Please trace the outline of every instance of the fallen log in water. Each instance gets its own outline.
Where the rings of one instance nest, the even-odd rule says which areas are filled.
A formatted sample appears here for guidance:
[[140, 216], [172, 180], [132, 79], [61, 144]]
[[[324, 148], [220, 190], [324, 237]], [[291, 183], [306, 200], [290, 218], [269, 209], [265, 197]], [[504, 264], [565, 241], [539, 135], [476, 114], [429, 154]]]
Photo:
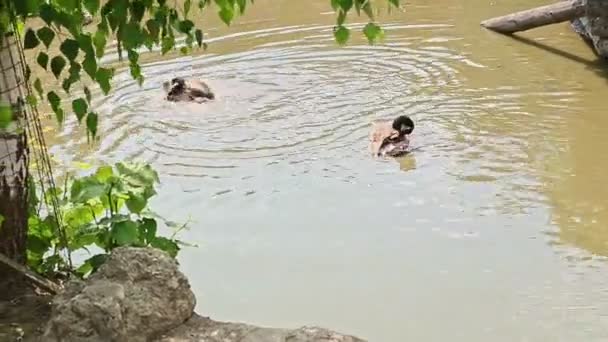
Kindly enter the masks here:
[[585, 7], [582, 1], [578, 0], [572, 1], [563, 1], [550, 5], [535, 8], [483, 21], [481, 25], [486, 28], [500, 33], [509, 34], [542, 26], [558, 23], [575, 19], [585, 15]]

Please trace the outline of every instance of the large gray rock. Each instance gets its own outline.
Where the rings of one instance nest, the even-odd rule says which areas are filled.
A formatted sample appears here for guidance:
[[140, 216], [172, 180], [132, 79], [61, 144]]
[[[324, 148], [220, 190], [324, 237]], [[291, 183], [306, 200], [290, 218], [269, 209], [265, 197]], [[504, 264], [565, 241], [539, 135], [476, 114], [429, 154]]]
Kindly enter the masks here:
[[145, 341], [176, 342], [196, 341], [215, 342], [365, 342], [358, 338], [315, 327], [303, 327], [295, 330], [258, 327], [240, 323], [217, 322], [200, 316], [193, 312], [196, 302], [187, 279], [178, 269], [178, 263], [163, 252], [149, 248], [116, 248], [98, 272], [85, 281], [72, 281], [67, 284], [65, 291], [55, 297], [50, 319], [45, 330], [43, 341], [96, 342], [141, 342]]
[[54, 299], [51, 317], [45, 330], [44, 341], [113, 341], [117, 342], [128, 341], [146, 341], [181, 324], [192, 316], [196, 301], [187, 279], [178, 269], [178, 263], [164, 252], [151, 248], [117, 248], [112, 253], [104, 265], [85, 282], [74, 281], [69, 283], [65, 292]]
[[185, 342], [193, 341], [216, 342], [366, 342], [356, 337], [342, 334], [318, 327], [303, 327], [294, 330], [284, 329], [258, 327], [246, 324], [239, 323], [219, 322], [195, 314], [193, 317], [184, 324], [160, 337], [156, 342]]

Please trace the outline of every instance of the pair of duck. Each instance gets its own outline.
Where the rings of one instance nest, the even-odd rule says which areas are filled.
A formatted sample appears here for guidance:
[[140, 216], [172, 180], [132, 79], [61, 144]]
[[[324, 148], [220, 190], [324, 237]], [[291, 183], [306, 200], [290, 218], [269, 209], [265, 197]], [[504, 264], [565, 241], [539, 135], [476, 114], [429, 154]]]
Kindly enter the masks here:
[[[383, 156], [398, 157], [408, 153], [409, 141], [409, 135], [414, 131], [414, 123], [412, 119], [406, 115], [402, 115], [391, 121], [379, 121], [373, 122], [371, 131], [369, 135], [370, 145], [370, 152], [376, 156]], [[214, 94], [205, 82], [198, 80], [186, 80], [182, 78], [174, 78], [169, 82], [165, 82], [163, 85], [167, 93], [166, 100], [174, 102], [178, 102], [182, 101], [202, 103], [215, 98]]]

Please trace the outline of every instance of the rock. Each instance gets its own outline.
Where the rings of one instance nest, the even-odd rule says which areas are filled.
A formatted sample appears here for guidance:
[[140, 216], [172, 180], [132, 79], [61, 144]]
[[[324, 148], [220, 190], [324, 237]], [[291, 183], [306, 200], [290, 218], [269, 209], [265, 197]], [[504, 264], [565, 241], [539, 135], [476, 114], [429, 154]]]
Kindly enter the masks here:
[[178, 326], [192, 316], [196, 301], [187, 279], [179, 270], [177, 262], [162, 251], [151, 248], [128, 248], [122, 247], [114, 250], [106, 261], [97, 272], [84, 282], [78, 281], [69, 281], [65, 291], [54, 299], [51, 317], [45, 328], [44, 341], [135, 341], [146, 341]]
[[196, 301], [186, 278], [178, 269], [178, 263], [164, 252], [150, 248], [116, 248], [102, 267], [86, 281], [73, 280], [67, 283], [64, 292], [56, 296], [53, 302], [50, 319], [47, 323], [42, 341], [97, 342], [105, 341], [118, 342], [141, 342], [145, 341], [174, 342], [199, 341], [210, 342], [363, 342], [365, 340], [316, 327], [302, 327], [296, 330], [259, 327], [241, 323], [218, 322], [194, 313]]
[[356, 337], [342, 334], [325, 329], [316, 327], [303, 327], [294, 330], [258, 327], [241, 323], [218, 322], [195, 314], [192, 318], [179, 327], [161, 336], [156, 342], [179, 342], [194, 341], [217, 342], [318, 342], [366, 342]]

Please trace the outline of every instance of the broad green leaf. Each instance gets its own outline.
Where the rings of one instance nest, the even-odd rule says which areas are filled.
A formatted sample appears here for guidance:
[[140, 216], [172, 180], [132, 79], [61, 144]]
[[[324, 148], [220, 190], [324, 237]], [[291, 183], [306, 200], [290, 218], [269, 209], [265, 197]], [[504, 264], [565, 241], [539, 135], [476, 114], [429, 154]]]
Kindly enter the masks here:
[[62, 108], [58, 107], [54, 109], [54, 114], [55, 112], [56, 119], [59, 124], [62, 124], [64, 120], [65, 116], [65, 113]]
[[106, 35], [108, 34], [105, 31], [101, 30], [97, 30], [93, 38], [93, 44], [95, 45], [96, 53], [97, 58], [101, 58], [104, 54], [107, 41]]
[[72, 101], [72, 108], [77, 118], [79, 123], [80, 123], [86, 114], [87, 114], [88, 108], [87, 102], [83, 98], [79, 98]]
[[221, 20], [228, 26], [230, 26], [231, 22], [234, 17], [234, 13], [233, 9], [227, 6], [226, 7], [222, 7], [218, 14]]
[[96, 172], [95, 176], [99, 182], [105, 183], [109, 178], [113, 176], [113, 170], [111, 166], [105, 165], [99, 167]]
[[46, 70], [48, 65], [49, 59], [49, 55], [44, 52], [39, 52], [38, 56], [37, 57], [37, 62], [42, 68]]
[[140, 222], [139, 224], [140, 236], [143, 237], [146, 244], [150, 244], [156, 237], [157, 227], [157, 221], [152, 218], [143, 218]]
[[98, 119], [98, 115], [93, 112], [89, 112], [91, 113], [88, 113], [86, 121], [87, 129], [90, 133], [92, 136], [96, 136], [97, 132]]
[[[53, 21], [57, 14], [53, 6], [50, 5], [46, 3], [45, 3], [40, 6], [40, 17], [44, 20], [47, 25], [52, 25]], [[42, 37], [38, 31], [38, 37], [42, 39]]]
[[151, 241], [150, 242], [150, 246], [164, 251], [170, 255], [171, 257], [175, 258], [180, 249], [178, 245], [173, 241], [163, 237], [157, 237]]
[[167, 36], [162, 39], [161, 50], [162, 54], [165, 54], [173, 48], [174, 44], [174, 38], [170, 37], [171, 36]]
[[84, 277], [89, 274], [95, 272], [104, 264], [108, 257], [108, 254], [98, 254], [86, 260], [76, 271], [79, 276]]
[[192, 21], [188, 20], [184, 20], [179, 23], [179, 28], [180, 32], [184, 33], [188, 33], [194, 28], [194, 24]]
[[91, 79], [95, 80], [98, 68], [97, 61], [94, 54], [86, 54], [86, 55], [82, 63], [83, 68], [87, 74]]
[[247, 0], [237, 0], [238, 5], [240, 12], [241, 15], [244, 14], [247, 4]]
[[63, 42], [60, 46], [60, 50], [70, 61], [74, 61], [77, 56], [78, 56], [79, 48], [79, 43], [75, 40], [71, 39], [67, 39], [63, 41]]
[[139, 214], [147, 205], [147, 198], [146, 198], [140, 194], [135, 194], [137, 193], [130, 192], [129, 197], [126, 201], [126, 205], [130, 212], [134, 214]]
[[382, 36], [383, 32], [381, 28], [377, 25], [373, 23], [369, 23], [364, 27], [363, 31], [369, 42], [372, 43], [374, 42]]
[[150, 19], [146, 21], [146, 27], [148, 31], [149, 36], [155, 41], [158, 39], [158, 36], [160, 32], [160, 27], [157, 21], [153, 19]]
[[347, 28], [343, 26], [338, 26], [334, 31], [334, 35], [337, 42], [341, 45], [345, 44], [348, 40], [350, 35], [350, 30]]
[[30, 28], [26, 31], [26, 33], [24, 37], [24, 49], [32, 49], [38, 46], [40, 43], [37, 37], [35, 32]]
[[61, 101], [60, 97], [53, 91], [51, 91], [47, 93], [47, 98], [53, 109], [58, 108], [59, 108]]
[[67, 12], [71, 12], [75, 10], [76, 9], [79, 2], [80, 1], [74, 0], [55, 0], [58, 5], [64, 8]]
[[145, 4], [140, 0], [136, 0], [131, 2], [130, 6], [131, 20], [132, 21], [139, 23], [142, 19], [144, 15], [146, 8]]
[[198, 46], [201, 47], [202, 45], [203, 38], [203, 34], [202, 30], [198, 29], [195, 31], [195, 35]]
[[342, 10], [345, 13], [351, 10], [353, 5], [353, 0], [338, 0], [336, 1], [338, 5]]
[[92, 35], [89, 33], [84, 33], [79, 35], [77, 39], [80, 49], [86, 54], [90, 54], [94, 55], [95, 54], [95, 50], [93, 42]]
[[139, 235], [137, 224], [134, 222], [129, 220], [127, 221], [117, 222], [112, 225], [111, 234], [112, 238], [118, 245], [123, 246], [132, 244], [138, 241]]
[[112, 70], [110, 69], [104, 68], [102, 67], [97, 70], [95, 77], [95, 79], [100, 86], [105, 95], [107, 95], [111, 89], [110, 80], [112, 77]]
[[140, 186], [152, 186], [156, 183], [160, 182], [158, 174], [149, 164], [133, 163], [122, 163], [120, 162], [115, 165], [119, 175], [127, 182], [133, 185]]
[[100, 0], [83, 0], [83, 3], [85, 8], [91, 15], [95, 16], [96, 12], [99, 10], [100, 6]]
[[0, 128], [4, 129], [4, 128], [8, 127], [11, 122], [12, 122], [13, 114], [10, 106], [6, 104], [2, 103], [4, 104], [0, 104]]
[[398, 7], [400, 6], [400, 1], [398, 0], [388, 0], [393, 6]]
[[191, 0], [185, 0], [184, 3], [184, 17], [187, 18], [191, 7]]
[[71, 202], [76, 203], [85, 203], [92, 199], [99, 198], [107, 193], [106, 185], [98, 181], [96, 177], [89, 176], [74, 180], [72, 184], [70, 192], [70, 198]]
[[51, 61], [51, 70], [55, 77], [58, 79], [61, 73], [65, 67], [66, 65], [66, 60], [61, 56], [55, 56]]
[[44, 92], [42, 87], [41, 82], [39, 78], [37, 78], [34, 83], [34, 87], [38, 94], [41, 99], [44, 97]]
[[55, 36], [55, 35], [54, 31], [47, 26], [38, 29], [37, 34], [38, 38], [42, 41], [44, 45], [48, 48], [52, 42]]

